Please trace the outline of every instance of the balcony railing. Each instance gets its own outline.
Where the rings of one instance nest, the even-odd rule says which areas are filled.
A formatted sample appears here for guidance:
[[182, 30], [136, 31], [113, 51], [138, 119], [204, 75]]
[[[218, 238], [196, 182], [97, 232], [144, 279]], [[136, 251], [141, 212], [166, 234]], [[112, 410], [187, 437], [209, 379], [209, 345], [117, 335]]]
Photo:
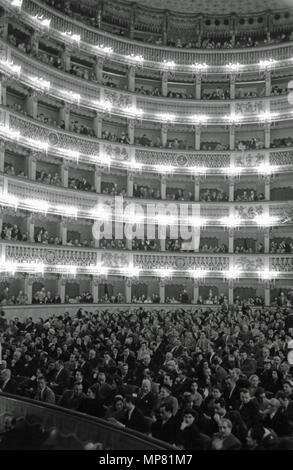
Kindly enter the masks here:
[[[96, 442], [100, 443], [103, 450], [156, 450], [171, 449], [171, 445], [135, 431], [128, 428], [121, 430], [112, 425], [107, 421], [77, 412], [72, 410], [68, 410], [54, 405], [37, 401], [22, 397], [1, 393], [0, 396], [0, 418], [8, 414], [16, 418], [17, 421], [24, 420], [28, 425], [41, 424], [43, 431], [50, 431], [57, 428], [59, 437], [58, 442], [58, 446], [62, 447], [62, 443], [65, 448], [73, 450], [80, 449], [89, 442]], [[31, 447], [34, 448], [34, 442]]]
[[[17, 142], [34, 151], [41, 152], [44, 146], [48, 146], [45, 153], [76, 162], [76, 157], [65, 154], [64, 150], [78, 152], [78, 161], [100, 166], [107, 160], [112, 167], [122, 168], [131, 170], [133, 162], [141, 164], [143, 170], [158, 173], [158, 165], [171, 166], [173, 173], [184, 174], [192, 176], [196, 175], [196, 168], [204, 167], [207, 174], [226, 174], [220, 170], [232, 166], [241, 167], [241, 172], [246, 173], [258, 173], [260, 164], [268, 161], [265, 156], [269, 155], [269, 163], [276, 166], [279, 172], [291, 170], [293, 163], [293, 149], [269, 149], [242, 151], [193, 151], [158, 148], [137, 147], [84, 136], [49, 126], [24, 115], [11, 111], [4, 107], [0, 107], [0, 137], [11, 142]], [[9, 129], [15, 132], [19, 132], [20, 136], [16, 137], [13, 133], [9, 133]]]
[[[24, 0], [21, 11], [22, 20], [35, 29], [43, 29], [33, 18], [37, 15], [43, 15], [44, 18], [50, 18], [51, 22], [49, 32], [50, 36], [60, 41], [62, 32], [70, 31], [74, 34], [80, 35], [81, 39], [79, 46], [81, 50], [99, 55], [99, 53], [96, 47], [98, 45], [113, 48], [111, 59], [121, 63], [129, 64], [129, 60], [128, 56], [132, 54], [144, 57], [144, 67], [162, 70], [165, 66], [164, 62], [173, 61], [176, 63], [175, 72], [189, 72], [193, 70], [192, 64], [199, 63], [205, 63], [209, 65], [209, 72], [225, 72], [227, 64], [236, 62], [245, 65], [247, 71], [252, 70], [259, 70], [259, 61], [273, 59], [290, 63], [293, 51], [293, 43], [288, 43], [264, 47], [235, 50], [221, 50], [217, 51], [211, 50], [200, 51], [176, 49], [148, 44], [142, 44], [115, 36], [95, 29], [80, 23], [35, 0]], [[1, 0], [0, 3], [4, 8], [10, 11], [15, 11], [8, 0]]]
[[157, 253], [90, 249], [30, 244], [26, 243], [0, 242], [0, 257], [2, 261], [0, 270], [3, 274], [13, 268], [17, 272], [31, 273], [42, 276], [46, 273], [71, 274], [74, 268], [74, 275], [102, 276], [103, 269], [107, 269], [107, 276], [126, 276], [130, 266], [134, 269], [139, 270], [139, 277], [160, 277], [160, 270], [170, 271], [170, 276], [176, 278], [191, 278], [194, 270], [205, 270], [205, 277], [219, 278], [223, 279], [232, 270], [237, 270], [235, 276], [241, 278], [260, 278], [263, 272], [275, 272], [278, 278], [293, 278], [293, 255], [287, 254], [259, 254], [255, 255], [239, 254], [218, 254], [155, 252]]

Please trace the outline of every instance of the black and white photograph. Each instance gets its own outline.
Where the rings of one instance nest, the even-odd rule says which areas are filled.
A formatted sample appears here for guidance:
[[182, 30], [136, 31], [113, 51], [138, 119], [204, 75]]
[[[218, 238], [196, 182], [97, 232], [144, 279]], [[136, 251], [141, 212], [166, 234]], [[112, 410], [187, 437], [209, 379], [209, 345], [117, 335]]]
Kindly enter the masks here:
[[60, 451], [81, 456], [80, 465], [85, 466], [90, 456], [94, 465], [134, 470], [142, 465], [196, 466], [200, 455], [219, 457], [214, 451], [242, 451], [246, 456], [257, 450], [270, 455], [293, 449], [293, 0], [0, 0], [0, 455], [22, 450], [59, 459]]

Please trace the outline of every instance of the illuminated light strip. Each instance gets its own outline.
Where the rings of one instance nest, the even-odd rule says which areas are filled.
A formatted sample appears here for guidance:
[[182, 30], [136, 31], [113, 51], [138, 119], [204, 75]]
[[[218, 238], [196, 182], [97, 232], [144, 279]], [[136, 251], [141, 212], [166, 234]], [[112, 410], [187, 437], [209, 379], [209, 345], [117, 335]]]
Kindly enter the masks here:
[[113, 49], [110, 47], [104, 46], [103, 44], [101, 45], [95, 45], [94, 48], [96, 48], [98, 51], [103, 52], [107, 54], [111, 54], [113, 53]]
[[70, 39], [75, 42], [80, 43], [81, 37], [79, 34], [74, 34], [70, 31], [65, 31], [67, 32], [61, 32], [60, 34], [64, 37]]
[[50, 28], [51, 18], [50, 19], [44, 18], [44, 15], [37, 15], [33, 17], [32, 18], [39, 23], [44, 27]]
[[232, 267], [224, 271], [216, 271], [203, 269], [201, 268], [185, 270], [175, 270], [172, 268], [141, 269], [131, 265], [120, 268], [110, 267], [98, 265], [85, 266], [73, 265], [47, 265], [41, 262], [7, 262], [5, 261], [0, 263], [0, 272], [6, 272], [15, 274], [17, 272], [42, 273], [51, 272], [76, 276], [78, 274], [98, 275], [105, 276], [109, 275], [131, 277], [148, 276], [154, 276], [162, 278], [181, 277], [186, 277], [186, 273], [191, 277], [195, 278], [214, 277], [221, 277], [227, 279], [236, 279], [253, 275], [253, 276], [263, 280], [275, 279], [287, 274], [287, 272], [272, 271], [266, 270], [262, 272], [258, 271], [244, 271], [238, 268]]
[[14, 61], [10, 61], [6, 59], [0, 59], [0, 64], [10, 72], [14, 74], [20, 75], [21, 69], [21, 65], [17, 65], [12, 62]]
[[43, 78], [35, 77], [31, 77], [31, 80], [35, 86], [41, 88], [43, 90], [49, 91], [51, 85], [50, 81], [44, 80]]
[[24, 0], [12, 0], [11, 2], [11, 6], [21, 9], [23, 1]]

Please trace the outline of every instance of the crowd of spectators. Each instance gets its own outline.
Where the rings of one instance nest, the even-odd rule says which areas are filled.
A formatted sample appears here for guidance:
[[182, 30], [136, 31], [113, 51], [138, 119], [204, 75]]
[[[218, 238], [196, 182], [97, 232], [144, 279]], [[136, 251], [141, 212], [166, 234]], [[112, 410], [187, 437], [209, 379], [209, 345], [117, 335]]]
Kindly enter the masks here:
[[179, 308], [173, 312], [163, 312], [158, 308], [137, 307], [130, 310], [118, 309], [112, 313], [106, 310], [88, 311], [80, 308], [73, 318], [67, 313], [35, 321], [31, 318], [22, 321], [18, 318], [7, 320], [3, 312], [0, 317], [2, 350], [1, 387], [2, 392], [16, 393], [106, 419], [118, 428], [128, 427], [176, 445], [180, 449], [252, 449], [273, 448], [279, 438], [292, 436], [292, 399], [293, 387], [292, 368], [287, 361], [287, 344], [293, 333], [293, 315], [290, 309], [251, 308], [250, 304], [239, 302], [230, 307], [224, 302], [216, 309], [210, 309], [208, 305], [194, 310]]
[[159, 199], [161, 198], [161, 194], [159, 189], [154, 189], [149, 186], [143, 185], [141, 185], [134, 183], [133, 188], [133, 196], [134, 198], [153, 199]]
[[216, 189], [201, 189], [200, 192], [200, 201], [209, 202], [226, 202], [228, 201], [228, 197], [227, 193], [219, 189], [214, 188]]
[[236, 202], [246, 202], [261, 201], [265, 200], [264, 194], [263, 193], [259, 193], [259, 194], [253, 189], [247, 188], [249, 189], [238, 189], [235, 191], [234, 198]]
[[35, 234], [34, 239], [35, 243], [47, 244], [54, 245], [60, 245], [63, 243], [62, 242], [61, 238], [56, 236], [56, 237], [50, 235], [48, 231], [44, 227], [40, 227], [35, 230]]
[[61, 186], [62, 184], [61, 178], [59, 177], [58, 173], [56, 173], [53, 175], [50, 173], [45, 172], [47, 171], [42, 170], [36, 172], [36, 181], [39, 182], [52, 185]]
[[95, 191], [94, 187], [89, 183], [85, 177], [79, 178], [76, 177], [72, 177], [68, 179], [68, 188], [76, 190], [91, 191]]
[[270, 252], [273, 253], [293, 253], [293, 239], [289, 237], [290, 238], [288, 238], [281, 240], [271, 240], [270, 247]]
[[241, 244], [235, 244], [234, 249], [234, 253], [238, 254], [241, 253], [250, 254], [257, 253], [264, 253], [264, 244], [260, 242], [256, 242], [252, 240], [243, 239]]
[[113, 196], [117, 196], [121, 195], [122, 196], [126, 196], [126, 190], [119, 187], [117, 183], [107, 182], [102, 182], [101, 189], [102, 194], [110, 195]]
[[12, 224], [8, 222], [3, 222], [2, 227], [1, 235], [1, 239], [9, 241], [28, 241], [28, 234], [27, 232], [23, 232], [17, 224]]
[[246, 140], [236, 141], [235, 146], [235, 148], [242, 151], [249, 150], [256, 150], [263, 149], [264, 147], [264, 142], [258, 138], [257, 138], [254, 137], [249, 140]]
[[270, 147], [273, 148], [291, 147], [293, 144], [293, 137], [289, 136], [291, 137], [279, 138], [275, 138], [271, 143]]
[[224, 243], [220, 244], [219, 243], [213, 244], [203, 243], [205, 244], [201, 244], [200, 247], [199, 251], [201, 252], [208, 253], [227, 253], [228, 251], [228, 246], [225, 244]]
[[15, 169], [15, 166], [12, 164], [5, 162], [4, 167], [4, 173], [8, 175], [9, 176], [16, 176], [26, 178], [24, 171], [20, 170], [20, 171]]
[[61, 303], [61, 299], [59, 295], [57, 294], [55, 295], [50, 292], [52, 291], [46, 290], [44, 286], [43, 288], [42, 288], [38, 291], [35, 292], [32, 297], [32, 304], [59, 304]]

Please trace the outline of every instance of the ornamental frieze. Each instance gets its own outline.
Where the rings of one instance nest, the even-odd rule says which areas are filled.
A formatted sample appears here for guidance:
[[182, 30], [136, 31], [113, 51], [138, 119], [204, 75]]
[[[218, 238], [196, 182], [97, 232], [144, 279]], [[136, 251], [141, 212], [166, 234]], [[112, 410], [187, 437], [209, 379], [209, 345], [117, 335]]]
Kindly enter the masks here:
[[230, 166], [230, 154], [218, 154], [190, 153], [178, 150], [181, 153], [176, 152], [160, 151], [147, 150], [135, 149], [135, 155], [136, 161], [140, 163], [154, 165], [171, 165], [179, 167], [190, 166], [203, 166], [211, 168], [221, 168]]
[[127, 108], [134, 106], [135, 102], [135, 97], [130, 95], [128, 95], [114, 91], [105, 89], [103, 91], [103, 95], [104, 101], [110, 103], [113, 107], [120, 108], [124, 110]]
[[258, 154], [252, 153], [246, 153], [243, 152], [235, 154], [235, 166], [238, 167], [255, 167], [264, 162], [265, 158], [265, 154], [263, 153], [256, 153]]
[[293, 165], [293, 151], [291, 150], [286, 150], [288, 151], [284, 151], [272, 152], [270, 154], [270, 164], [273, 165]]
[[54, 249], [43, 247], [35, 247], [15, 245], [6, 245], [6, 261], [10, 262], [27, 263], [39, 263], [51, 265], [56, 265], [54, 264], [63, 265], [88, 266], [95, 266], [97, 258], [95, 251], [85, 250], [60, 249], [54, 248]]
[[102, 155], [105, 155], [117, 161], [128, 161], [130, 158], [130, 148], [125, 146], [112, 144], [108, 143], [102, 143], [101, 145], [101, 149]]
[[263, 214], [265, 208], [261, 205], [255, 206], [238, 206], [236, 205], [234, 209], [236, 215], [245, 220], [251, 220], [255, 218], [255, 216]]
[[272, 257], [270, 260], [270, 268], [273, 270], [280, 272], [293, 272], [293, 258], [285, 257]]
[[261, 113], [265, 111], [264, 106], [264, 102], [262, 101], [251, 101], [247, 102], [236, 102], [235, 105], [235, 114], [257, 114]]
[[246, 256], [242, 256], [240, 257], [234, 256], [233, 261], [234, 268], [244, 271], [258, 271], [264, 269], [265, 265], [264, 260], [265, 259], [261, 257], [251, 256], [252, 257]]

